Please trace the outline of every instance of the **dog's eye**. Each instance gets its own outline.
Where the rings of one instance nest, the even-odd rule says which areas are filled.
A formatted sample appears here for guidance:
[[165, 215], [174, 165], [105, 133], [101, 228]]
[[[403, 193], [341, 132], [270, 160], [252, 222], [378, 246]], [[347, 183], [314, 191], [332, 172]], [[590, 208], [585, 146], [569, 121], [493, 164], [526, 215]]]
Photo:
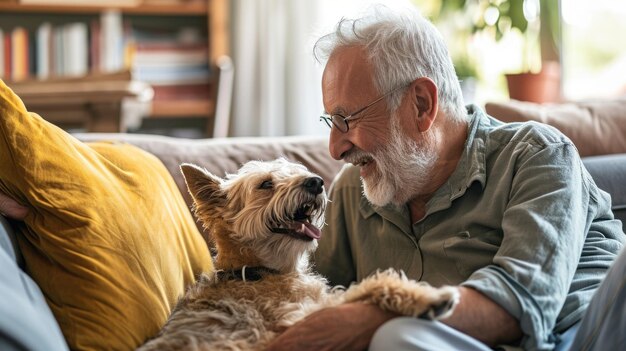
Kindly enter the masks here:
[[264, 181], [260, 184], [259, 189], [271, 189], [273, 186], [273, 182], [271, 180], [268, 180]]

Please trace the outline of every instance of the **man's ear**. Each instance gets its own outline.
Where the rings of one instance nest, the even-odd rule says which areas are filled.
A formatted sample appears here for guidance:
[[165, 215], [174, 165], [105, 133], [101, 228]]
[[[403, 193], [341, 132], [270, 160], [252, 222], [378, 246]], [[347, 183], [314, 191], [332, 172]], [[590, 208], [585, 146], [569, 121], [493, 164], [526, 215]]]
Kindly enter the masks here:
[[221, 205], [226, 198], [225, 194], [221, 186], [222, 184], [222, 179], [195, 165], [188, 163], [183, 163], [180, 168], [191, 196], [196, 204], [201, 203], [213, 203]]
[[423, 77], [417, 79], [411, 83], [410, 88], [413, 100], [414, 108], [417, 112], [417, 124], [419, 132], [425, 132], [429, 130], [434, 122], [438, 112], [438, 90], [436, 84], [429, 78]]

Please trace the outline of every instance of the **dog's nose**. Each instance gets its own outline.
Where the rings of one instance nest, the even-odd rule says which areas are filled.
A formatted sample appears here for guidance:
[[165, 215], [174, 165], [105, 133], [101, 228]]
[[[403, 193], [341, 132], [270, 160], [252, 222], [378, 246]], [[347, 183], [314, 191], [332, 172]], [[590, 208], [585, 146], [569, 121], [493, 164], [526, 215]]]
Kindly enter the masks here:
[[321, 193], [323, 191], [323, 187], [324, 183], [323, 179], [319, 177], [310, 177], [306, 179], [305, 180], [303, 184], [304, 188], [309, 192], [316, 195]]

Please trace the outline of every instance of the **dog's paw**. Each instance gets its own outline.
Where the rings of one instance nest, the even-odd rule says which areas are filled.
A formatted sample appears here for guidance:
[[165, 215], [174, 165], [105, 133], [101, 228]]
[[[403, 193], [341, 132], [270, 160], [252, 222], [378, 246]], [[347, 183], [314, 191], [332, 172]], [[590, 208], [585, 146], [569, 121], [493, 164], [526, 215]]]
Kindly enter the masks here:
[[445, 286], [440, 288], [437, 288], [432, 300], [426, 311], [418, 317], [431, 320], [437, 320], [444, 319], [450, 316], [453, 312], [460, 299], [460, 293], [457, 287]]
[[375, 304], [385, 310], [407, 316], [435, 319], [442, 319], [451, 315], [460, 298], [460, 293], [456, 287], [446, 286], [439, 288], [433, 287], [426, 283], [408, 279], [403, 273], [392, 270], [387, 270], [382, 272], [378, 272], [372, 276], [365, 279], [360, 283], [352, 286], [347, 290], [344, 296], [345, 302], [358, 301]]
[[460, 299], [460, 295], [459, 291], [456, 287], [446, 286], [440, 288], [436, 288], [424, 283], [414, 282], [410, 282], [404, 286], [404, 290], [397, 290], [394, 292], [395, 298], [382, 302], [381, 307], [394, 312], [409, 316], [432, 320], [439, 320], [447, 318], [452, 314]]

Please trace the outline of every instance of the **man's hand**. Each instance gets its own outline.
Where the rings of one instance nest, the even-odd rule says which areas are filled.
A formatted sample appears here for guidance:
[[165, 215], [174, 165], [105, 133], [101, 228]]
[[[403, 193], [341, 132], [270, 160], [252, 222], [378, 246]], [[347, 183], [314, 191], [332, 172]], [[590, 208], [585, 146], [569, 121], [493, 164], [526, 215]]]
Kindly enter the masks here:
[[0, 192], [0, 213], [1, 213], [10, 218], [18, 220], [23, 220], [28, 213], [28, 208], [21, 205], [11, 198], [4, 194]]
[[361, 351], [367, 349], [374, 333], [383, 323], [397, 316], [397, 315], [384, 311], [377, 306], [360, 303], [348, 303], [337, 307], [324, 309], [312, 314], [288, 329], [278, 337], [268, 346], [267, 350], [276, 351], [285, 350], [290, 351], [299, 350], [356, 350]]

